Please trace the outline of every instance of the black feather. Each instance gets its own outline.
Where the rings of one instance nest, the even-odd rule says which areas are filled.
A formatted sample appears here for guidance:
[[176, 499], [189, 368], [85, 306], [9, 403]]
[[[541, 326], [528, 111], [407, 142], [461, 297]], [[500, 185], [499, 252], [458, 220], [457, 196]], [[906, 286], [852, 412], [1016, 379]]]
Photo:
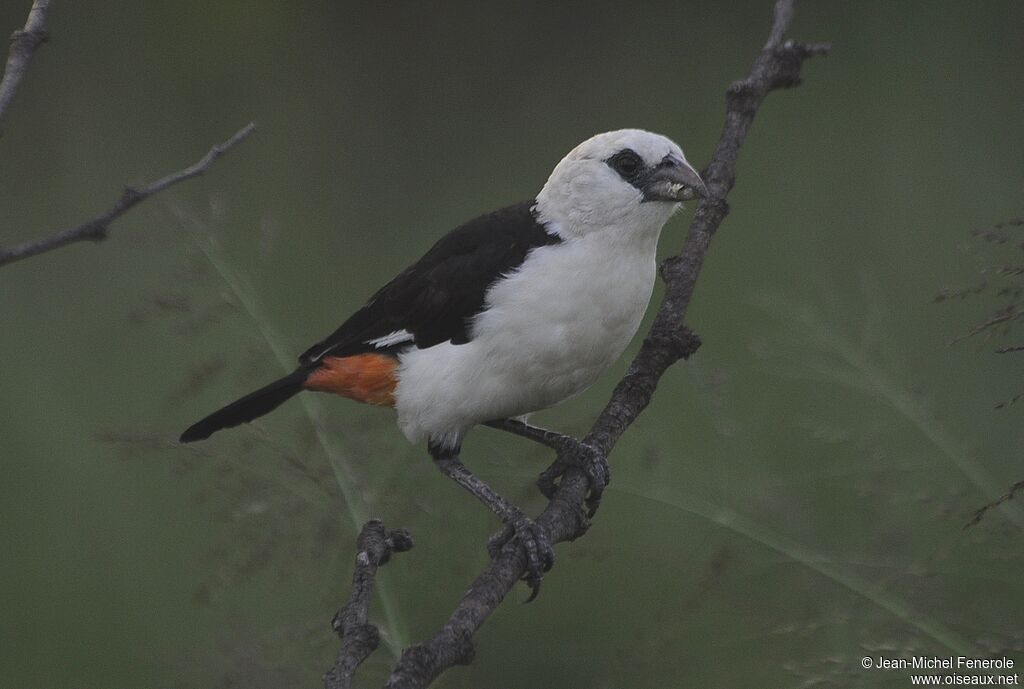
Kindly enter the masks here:
[[216, 411], [189, 427], [180, 437], [180, 441], [184, 443], [205, 439], [218, 430], [233, 427], [253, 420], [268, 413], [302, 390], [302, 386], [311, 371], [308, 367], [301, 367], [294, 372], [258, 390], [247, 395]]
[[[300, 369], [218, 410], [187, 429], [180, 438], [183, 443], [204, 439], [218, 430], [248, 422], [269, 412], [303, 389], [303, 384], [325, 355], [343, 357], [369, 352], [396, 355], [408, 347], [427, 348], [446, 341], [461, 345], [471, 340], [473, 318], [484, 309], [487, 291], [497, 280], [519, 267], [533, 249], [562, 242], [560, 237], [547, 231], [533, 213], [534, 200], [497, 210], [465, 223], [443, 237], [416, 262], [378, 291], [336, 331], [300, 356]], [[386, 346], [376, 346], [369, 343], [399, 331], [407, 331], [413, 339]]]
[[409, 341], [388, 349], [375, 348], [368, 342], [402, 330], [410, 333], [417, 348], [426, 348], [447, 341], [460, 345], [470, 341], [473, 317], [483, 310], [488, 288], [496, 281], [522, 264], [531, 250], [538, 247], [559, 243], [561, 238], [549, 232], [536, 220], [532, 209], [536, 201], [526, 201], [480, 216], [454, 229], [442, 238], [415, 263], [397, 276], [375, 294], [336, 331], [301, 355], [300, 362], [315, 362], [325, 355], [346, 356], [371, 351], [391, 353], [410, 346]]

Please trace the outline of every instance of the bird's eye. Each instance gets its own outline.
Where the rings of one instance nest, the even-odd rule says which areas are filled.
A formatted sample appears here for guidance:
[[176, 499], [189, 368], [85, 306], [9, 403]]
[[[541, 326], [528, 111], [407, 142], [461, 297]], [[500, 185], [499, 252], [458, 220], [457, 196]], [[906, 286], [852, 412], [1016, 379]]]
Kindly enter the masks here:
[[609, 165], [620, 175], [626, 179], [632, 179], [643, 169], [643, 163], [639, 156], [631, 150], [626, 149], [616, 154], [608, 160]]

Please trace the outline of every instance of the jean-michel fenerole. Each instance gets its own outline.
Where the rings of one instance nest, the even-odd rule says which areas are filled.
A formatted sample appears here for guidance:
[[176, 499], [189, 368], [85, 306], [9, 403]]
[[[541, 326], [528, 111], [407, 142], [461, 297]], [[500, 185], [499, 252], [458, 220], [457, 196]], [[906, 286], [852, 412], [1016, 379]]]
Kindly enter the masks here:
[[875, 659], [874, 667], [881, 669], [951, 669], [972, 670], [989, 669], [1012, 669], [1015, 665], [1013, 659], [1005, 657], [997, 658], [973, 658], [964, 656], [950, 657], [924, 656], [914, 656], [910, 658], [889, 658], [880, 656]]

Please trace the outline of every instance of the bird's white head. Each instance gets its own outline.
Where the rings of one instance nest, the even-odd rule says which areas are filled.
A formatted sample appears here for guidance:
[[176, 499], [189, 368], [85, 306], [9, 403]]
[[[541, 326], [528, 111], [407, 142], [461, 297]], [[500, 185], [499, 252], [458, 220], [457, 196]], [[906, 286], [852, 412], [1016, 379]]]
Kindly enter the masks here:
[[628, 241], [636, 241], [641, 236], [657, 238], [664, 224], [684, 201], [706, 194], [705, 186], [696, 171], [688, 164], [680, 147], [667, 137], [639, 129], [624, 129], [596, 135], [580, 144], [560, 161], [537, 197], [536, 210], [539, 220], [564, 237], [579, 236], [609, 229]]

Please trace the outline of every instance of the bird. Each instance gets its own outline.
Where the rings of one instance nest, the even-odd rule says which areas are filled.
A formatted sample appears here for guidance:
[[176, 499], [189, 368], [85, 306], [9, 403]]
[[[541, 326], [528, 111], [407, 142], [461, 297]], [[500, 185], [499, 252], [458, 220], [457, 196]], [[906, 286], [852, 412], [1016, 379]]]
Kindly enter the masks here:
[[399, 428], [411, 443], [424, 442], [437, 466], [500, 516], [506, 527], [497, 545], [517, 538], [525, 549], [527, 564], [525, 578], [535, 594], [554, 557], [545, 533], [518, 508], [481, 481], [458, 459], [462, 440], [474, 426], [509, 419], [521, 419], [581, 394], [622, 355], [639, 328], [657, 280], [656, 251], [661, 230], [685, 201], [708, 195], [704, 182], [674, 140], [642, 129], [620, 129], [588, 137], [560, 160], [535, 198], [480, 215], [444, 235], [420, 258], [377, 291], [335, 331], [300, 355], [296, 370], [210, 414], [185, 430], [179, 439], [186, 444], [261, 417], [302, 391], [328, 392], [363, 403], [394, 408]]

